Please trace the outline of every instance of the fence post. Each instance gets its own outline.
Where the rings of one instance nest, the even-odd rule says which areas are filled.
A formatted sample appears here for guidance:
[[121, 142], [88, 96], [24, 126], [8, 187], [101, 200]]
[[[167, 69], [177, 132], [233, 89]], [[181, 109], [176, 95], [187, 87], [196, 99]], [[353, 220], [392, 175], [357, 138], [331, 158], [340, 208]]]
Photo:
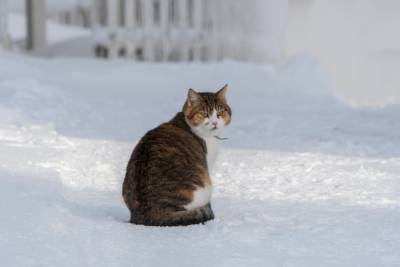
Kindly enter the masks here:
[[91, 0], [89, 17], [90, 23], [89, 21], [90, 26], [92, 29], [92, 31], [96, 29], [99, 26], [100, 22], [99, 6], [99, 1], [97, 0]]
[[144, 19], [143, 31], [144, 29], [144, 49], [143, 53], [145, 62], [146, 61], [153, 61], [154, 59], [154, 48], [153, 44], [154, 40], [153, 36], [154, 24], [154, 15], [153, 4], [154, 6], [153, 0], [146, 0], [141, 2], [143, 7], [142, 12], [143, 10], [143, 14], [142, 18]]
[[[225, 52], [229, 49], [227, 48], [229, 44], [227, 39], [229, 30], [228, 29], [227, 24], [229, 24], [229, 22], [227, 22], [228, 18], [228, 12], [227, 8], [223, 8], [218, 12], [220, 12], [219, 17], [219, 33], [218, 40], [219, 38], [218, 44], [218, 48], [219, 54], [221, 59], [225, 59], [226, 57], [227, 52]], [[219, 1], [219, 5], [223, 7], [227, 4], [227, 0], [217, 0]]]
[[203, 25], [203, 1], [195, 0], [193, 0], [194, 22], [194, 35], [195, 37], [193, 41], [193, 59], [196, 61], [201, 61], [202, 59], [203, 45], [203, 36], [204, 32]]
[[0, 0], [0, 49], [1, 47], [5, 48], [8, 46], [8, 42], [7, 23], [7, 17], [8, 13], [7, 6], [7, 0]]
[[32, 50], [42, 48], [46, 46], [46, 0], [26, 0], [27, 24], [27, 49]]
[[[246, 10], [239, 12], [239, 10], [242, 0], [233, 0], [230, 4], [229, 25], [229, 34], [231, 38], [229, 42], [231, 44], [230, 49], [230, 57], [233, 59], [238, 60], [240, 59], [241, 49], [243, 42], [248, 36], [246, 32], [241, 32], [241, 28], [243, 27], [243, 16], [246, 16], [248, 11]], [[259, 0], [252, 0], [253, 4]], [[266, 0], [261, 0], [264, 1]]]
[[129, 57], [135, 57], [136, 45], [135, 43], [134, 32], [136, 25], [135, 15], [136, 11], [136, 4], [135, 0], [125, 0], [125, 7], [124, 11], [125, 23], [124, 28], [125, 26], [126, 32], [125, 45], [128, 58]]
[[134, 28], [135, 24], [134, 12], [135, 2], [134, 0], [124, 0], [125, 6], [124, 12], [125, 22], [125, 27], [130, 30], [133, 28]]
[[220, 0], [216, 0], [212, 1], [209, 1], [209, 14], [208, 31], [209, 37], [207, 38], [208, 42], [208, 59], [214, 61], [218, 61], [219, 57], [218, 56], [218, 31], [219, 27], [218, 20], [219, 16], [218, 11], [220, 10], [219, 1]]
[[118, 23], [118, 16], [117, 18], [118, 12], [118, 6], [117, 8], [118, 1], [114, 0], [108, 0], [106, 1], [107, 5], [107, 26], [112, 30], [116, 30]]
[[161, 59], [163, 61], [167, 61], [169, 57], [170, 52], [169, 39], [169, 33], [168, 35], [170, 21], [169, 12], [169, 8], [175, 8], [171, 5], [171, 1], [164, 0], [160, 0], [159, 2], [160, 12], [160, 34], [161, 48], [162, 52]]
[[188, 30], [189, 26], [188, 15], [188, 1], [190, 0], [179, 0], [178, 4], [179, 22], [179, 39], [181, 40], [178, 44], [178, 48], [180, 52], [180, 60], [183, 61], [188, 61], [189, 57], [188, 44], [189, 40], [190, 42], [189, 38], [188, 34], [189, 34]]

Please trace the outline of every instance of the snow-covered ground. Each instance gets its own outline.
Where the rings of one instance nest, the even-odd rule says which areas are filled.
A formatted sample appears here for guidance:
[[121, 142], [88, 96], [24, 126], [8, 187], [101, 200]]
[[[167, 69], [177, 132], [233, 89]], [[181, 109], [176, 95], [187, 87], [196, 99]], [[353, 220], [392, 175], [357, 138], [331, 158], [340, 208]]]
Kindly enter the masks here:
[[[0, 55], [0, 257], [2, 266], [400, 266], [400, 106], [393, 105], [378, 109], [354, 109], [336, 99], [328, 78], [311, 58], [298, 57], [281, 66], [254, 65], [229, 62], [214, 64], [138, 64], [122, 61], [69, 60], [63, 59], [44, 60], [5, 55]], [[135, 143], [146, 131], [171, 118], [181, 107], [189, 87], [201, 90], [215, 90], [226, 82], [230, 84], [229, 98], [233, 111], [233, 121], [225, 135], [229, 140], [223, 141], [224, 148], [212, 173], [215, 186], [213, 203], [216, 219], [204, 225], [170, 228], [136, 226], [128, 223], [128, 212], [121, 199], [121, 185], [126, 164]]]

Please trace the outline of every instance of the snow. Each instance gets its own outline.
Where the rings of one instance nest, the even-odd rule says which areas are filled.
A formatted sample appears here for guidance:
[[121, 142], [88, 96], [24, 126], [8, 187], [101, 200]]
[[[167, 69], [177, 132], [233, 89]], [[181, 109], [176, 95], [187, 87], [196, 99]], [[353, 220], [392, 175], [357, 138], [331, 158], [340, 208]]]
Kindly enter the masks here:
[[318, 58], [323, 65], [335, 79], [338, 88], [348, 101], [352, 101], [356, 104], [381, 105], [388, 102], [398, 103], [400, 99], [400, 92], [399, 88], [400, 78], [397, 71], [400, 67], [400, 36], [397, 32], [400, 19], [398, 12], [400, 8], [400, 2], [395, 0], [378, 1], [374, 0], [356, 1], [330, 1], [316, 0], [314, 1], [289, 1], [289, 8], [285, 33], [284, 50], [286, 55], [291, 56], [305, 51]]
[[[314, 60], [305, 56], [294, 58], [282, 66], [257, 65], [228, 62], [210, 64], [141, 64], [124, 61], [100, 61], [89, 59], [38, 59], [2, 54], [0, 58], [0, 230], [0, 256], [4, 266], [317, 266], [400, 266], [400, 177], [399, 105], [387, 105], [382, 108], [353, 108], [341, 101], [329, 78]], [[129, 215], [121, 197], [121, 186], [127, 161], [136, 142], [146, 131], [171, 118], [182, 106], [189, 87], [200, 90], [216, 90], [227, 82], [231, 88], [227, 95], [233, 111], [233, 121], [224, 133], [223, 147], [211, 176], [214, 187], [212, 201], [216, 219], [204, 225], [166, 228], [137, 226], [127, 223]]]

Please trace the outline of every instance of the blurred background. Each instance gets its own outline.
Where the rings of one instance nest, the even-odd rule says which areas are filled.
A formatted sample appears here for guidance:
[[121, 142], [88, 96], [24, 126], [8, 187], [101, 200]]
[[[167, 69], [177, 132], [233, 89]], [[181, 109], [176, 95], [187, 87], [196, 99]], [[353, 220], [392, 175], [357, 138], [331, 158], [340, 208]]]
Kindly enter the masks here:
[[400, 22], [400, 2], [396, 0], [256, 0], [249, 1], [235, 0], [79, 0], [0, 0], [0, 42], [3, 49], [45, 57], [94, 57], [107, 59], [120, 58], [134, 61], [177, 62], [195, 61], [210, 62], [229, 59], [250, 62], [279, 64], [299, 54], [307, 54], [317, 59], [336, 84], [335, 88], [340, 98], [355, 106], [381, 106], [400, 101], [400, 77], [397, 73], [400, 66], [400, 37], [398, 29]]

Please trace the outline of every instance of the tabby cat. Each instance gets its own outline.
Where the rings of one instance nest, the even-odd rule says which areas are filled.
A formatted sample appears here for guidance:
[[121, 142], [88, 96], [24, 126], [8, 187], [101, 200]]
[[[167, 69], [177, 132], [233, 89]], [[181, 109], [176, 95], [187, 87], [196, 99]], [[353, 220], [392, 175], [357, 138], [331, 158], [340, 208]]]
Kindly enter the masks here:
[[222, 129], [230, 123], [231, 117], [231, 110], [227, 103], [225, 95], [228, 87], [226, 85], [216, 93], [199, 93], [190, 88], [182, 111], [177, 113], [173, 119], [146, 133], [136, 146], [128, 163], [122, 193], [125, 202], [131, 214], [130, 222], [135, 224], [159, 226], [173, 226], [203, 223], [214, 218], [210, 203], [212, 184], [210, 177], [210, 171], [216, 158], [218, 143]]

